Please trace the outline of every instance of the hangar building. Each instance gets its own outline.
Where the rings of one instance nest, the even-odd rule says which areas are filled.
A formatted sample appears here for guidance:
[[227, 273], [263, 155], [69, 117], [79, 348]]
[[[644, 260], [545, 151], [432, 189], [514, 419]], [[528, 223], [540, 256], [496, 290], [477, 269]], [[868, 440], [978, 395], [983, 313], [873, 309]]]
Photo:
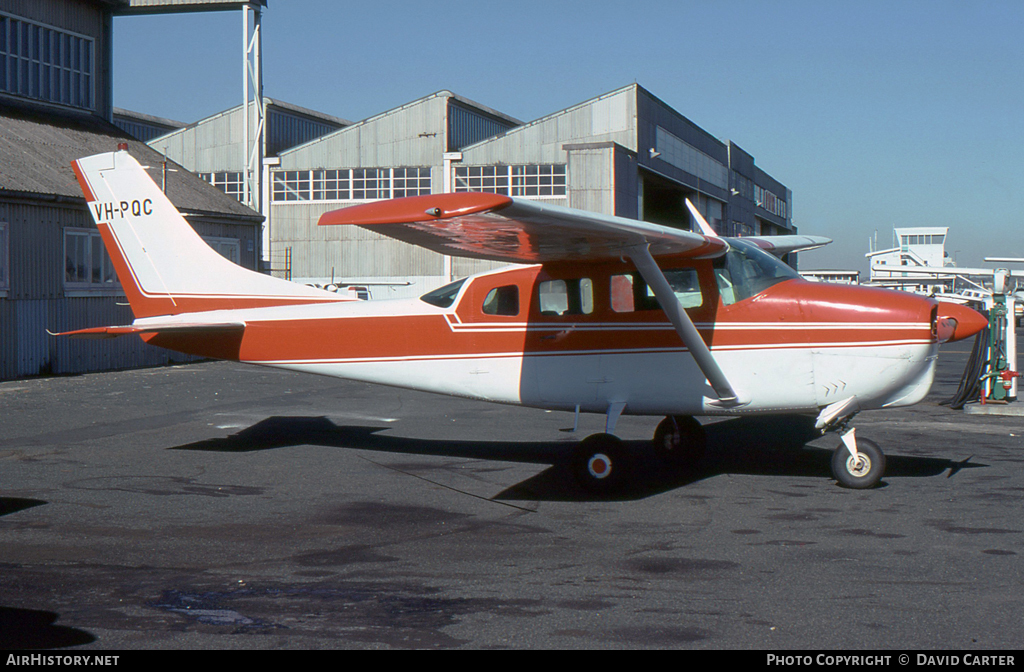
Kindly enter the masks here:
[[[195, 173], [237, 200], [243, 202], [243, 178], [244, 158], [243, 125], [244, 105], [239, 105], [196, 122], [147, 139], [149, 146]], [[283, 151], [350, 125], [350, 121], [304, 108], [264, 96], [263, 103], [266, 121], [263, 154], [266, 169], [275, 162], [274, 157]], [[271, 267], [286, 275], [287, 260], [282, 249], [276, 260], [272, 254], [264, 254]], [[270, 252], [269, 225], [264, 230], [263, 247]], [[261, 202], [264, 213], [269, 209], [269, 190]]]
[[[49, 337], [48, 333], [101, 325], [129, 323], [132, 317], [71, 168], [72, 159], [116, 149], [119, 142], [129, 142], [130, 151], [142, 164], [161, 169], [162, 156], [112, 124], [111, 62], [112, 16], [129, 5], [128, 0], [0, 0], [0, 380], [44, 373], [72, 373], [158, 364], [185, 358], [144, 344], [140, 339], [80, 340]], [[190, 216], [190, 222], [211, 245], [236, 262], [254, 269], [259, 252], [260, 215], [173, 163], [165, 180], [168, 197]]]
[[301, 282], [382, 285], [388, 288], [373, 295], [391, 297], [417, 295], [454, 279], [489, 267], [486, 262], [449, 258], [352, 227], [320, 228], [316, 221], [324, 212], [375, 199], [456, 191], [483, 191], [548, 201], [556, 204], [687, 228], [691, 225], [684, 199], [691, 199], [723, 235], [792, 234], [791, 191], [757, 166], [753, 157], [732, 142], [721, 142], [641, 87], [632, 84], [526, 124], [450, 92], [441, 91], [282, 152], [271, 172], [270, 245], [276, 256], [285, 249], [288, 277]]

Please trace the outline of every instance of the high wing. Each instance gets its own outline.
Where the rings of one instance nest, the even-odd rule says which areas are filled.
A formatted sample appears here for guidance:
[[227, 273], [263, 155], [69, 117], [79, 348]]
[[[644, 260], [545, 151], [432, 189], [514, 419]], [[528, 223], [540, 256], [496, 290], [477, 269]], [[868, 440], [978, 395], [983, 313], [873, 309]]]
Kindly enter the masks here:
[[514, 263], [540, 263], [565, 260], [585, 261], [623, 257], [638, 245], [648, 246], [652, 255], [683, 254], [694, 257], [716, 257], [728, 250], [728, 244], [724, 239], [625, 218], [605, 215], [494, 194], [466, 192], [413, 197], [358, 205], [326, 213], [319, 220], [319, 225], [355, 225], [444, 254]]
[[[718, 236], [690, 202], [686, 201], [703, 234], [621, 217], [605, 215], [495, 194], [464, 192], [403, 198], [364, 204], [324, 213], [318, 225], [356, 225], [405, 242], [448, 255], [517, 263], [541, 263], [553, 261], [583, 261], [623, 257], [639, 244], [647, 246], [652, 256], [677, 255], [706, 258], [719, 256], [728, 250], [728, 238]], [[777, 256], [823, 246], [831, 242], [828, 237], [788, 235], [784, 236], [752, 236], [742, 238]]]
[[819, 236], [795, 235], [769, 236], [757, 236], [743, 237], [742, 240], [750, 242], [764, 250], [780, 257], [792, 252], [809, 250], [821, 247], [832, 242], [829, 238]]

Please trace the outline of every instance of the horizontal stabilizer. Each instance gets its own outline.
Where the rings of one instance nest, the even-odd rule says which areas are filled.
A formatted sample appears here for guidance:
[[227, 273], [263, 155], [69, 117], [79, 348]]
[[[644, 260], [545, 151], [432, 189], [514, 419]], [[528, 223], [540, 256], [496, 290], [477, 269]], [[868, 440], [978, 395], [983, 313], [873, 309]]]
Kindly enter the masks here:
[[174, 333], [204, 333], [237, 330], [243, 330], [246, 325], [242, 321], [209, 323], [167, 322], [161, 323], [156, 321], [142, 325], [137, 324], [129, 325], [98, 327], [58, 333], [49, 332], [55, 336], [64, 336], [83, 339], [106, 339], [135, 334]]

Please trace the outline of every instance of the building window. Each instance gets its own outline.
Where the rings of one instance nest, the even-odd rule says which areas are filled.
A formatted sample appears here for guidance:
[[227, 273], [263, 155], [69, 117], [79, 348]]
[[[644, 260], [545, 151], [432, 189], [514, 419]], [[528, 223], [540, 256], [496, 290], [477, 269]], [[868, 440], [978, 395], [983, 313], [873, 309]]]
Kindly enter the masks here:
[[941, 245], [944, 241], [944, 235], [938, 234], [939, 235], [922, 234], [920, 235], [908, 235], [902, 236], [903, 242], [902, 247], [904, 251], [911, 245]]
[[566, 193], [566, 166], [562, 164], [531, 164], [527, 165], [492, 166], [455, 166], [455, 191], [460, 192], [473, 191], [534, 198], [543, 197], [564, 197]]
[[460, 192], [468, 191], [494, 193], [508, 195], [510, 166], [455, 166], [455, 191]]
[[65, 277], [65, 289], [94, 291], [108, 289], [120, 289], [114, 269], [99, 232], [93, 229], [64, 228]]
[[410, 196], [426, 195], [431, 193], [431, 169], [427, 167], [393, 169], [393, 197], [398, 198]]
[[758, 206], [779, 217], [787, 218], [788, 214], [787, 204], [785, 200], [777, 196], [771, 191], [755, 185], [755, 201]]
[[236, 264], [240, 264], [240, 240], [235, 238], [203, 236], [203, 239], [211, 248], [230, 261]]
[[313, 187], [312, 200], [320, 201], [327, 200], [351, 200], [351, 170], [319, 170], [314, 172], [312, 181]]
[[0, 92], [88, 109], [94, 109], [94, 40], [90, 38], [0, 13]]
[[534, 197], [541, 196], [564, 196], [566, 184], [565, 165], [524, 165], [512, 167], [512, 196], [519, 196]]
[[757, 235], [754, 227], [744, 223], [733, 220], [734, 221], [723, 222], [722, 225], [723, 230], [719, 232], [721, 235], [729, 237], [740, 237]]
[[198, 173], [198, 176], [210, 183], [228, 195], [242, 203], [244, 195], [243, 173], [239, 172], [217, 172], [215, 173]]
[[0, 297], [5, 296], [10, 286], [8, 225], [4, 222], [0, 222]]
[[311, 171], [281, 171], [273, 173], [273, 188], [272, 197], [274, 201], [301, 201], [310, 200]]
[[321, 170], [281, 171], [273, 172], [273, 201], [355, 201], [375, 200], [431, 194], [431, 169], [427, 167], [399, 167], [395, 168], [366, 168]]
[[352, 200], [374, 200], [390, 198], [390, 173], [389, 169], [364, 168], [352, 170]]

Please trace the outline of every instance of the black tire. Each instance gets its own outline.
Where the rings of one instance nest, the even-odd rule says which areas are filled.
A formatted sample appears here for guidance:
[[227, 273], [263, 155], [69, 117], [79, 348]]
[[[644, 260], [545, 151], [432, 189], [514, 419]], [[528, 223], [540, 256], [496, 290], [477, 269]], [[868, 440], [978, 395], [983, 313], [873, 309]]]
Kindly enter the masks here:
[[572, 461], [572, 473], [580, 485], [590, 492], [604, 495], [617, 492], [627, 480], [629, 465], [621, 440], [612, 434], [593, 434], [582, 440], [575, 448]]
[[846, 446], [841, 443], [834, 453], [831, 462], [832, 472], [839, 485], [853, 489], [865, 489], [873, 487], [878, 484], [885, 472], [885, 457], [877, 444], [868, 439], [858, 438], [857, 443], [858, 456], [859, 460], [855, 461]]
[[668, 416], [658, 425], [653, 438], [654, 451], [662, 461], [673, 468], [694, 468], [703, 458], [706, 448], [706, 433], [701, 424], [691, 416]]

